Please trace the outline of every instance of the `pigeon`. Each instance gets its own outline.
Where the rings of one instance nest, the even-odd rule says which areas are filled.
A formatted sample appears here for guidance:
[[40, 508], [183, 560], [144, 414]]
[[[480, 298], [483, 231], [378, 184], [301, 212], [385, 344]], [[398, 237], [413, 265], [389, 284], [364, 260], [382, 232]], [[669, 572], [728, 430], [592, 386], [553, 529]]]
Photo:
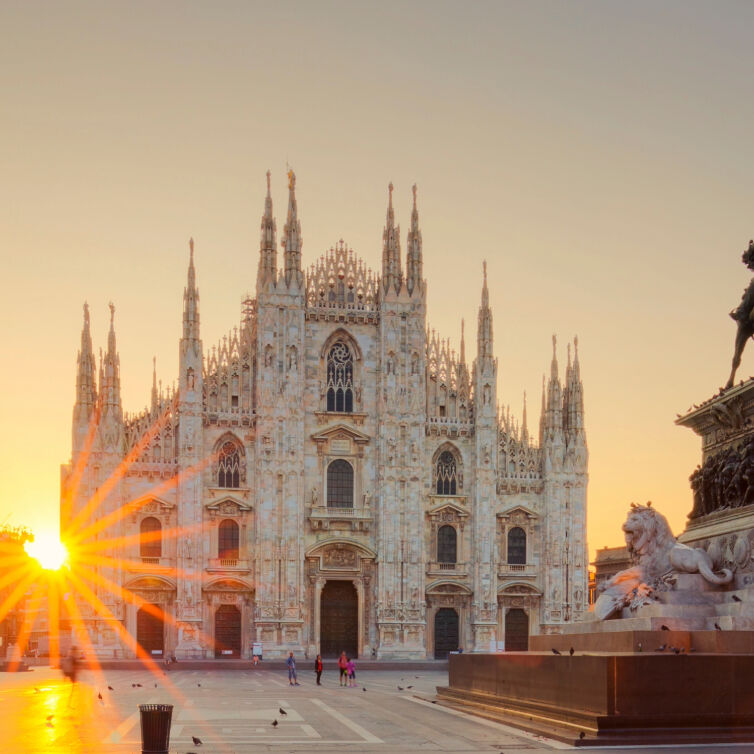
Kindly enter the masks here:
[[54, 724], [53, 723], [48, 721], [47, 723], [46, 721], [46, 726], [49, 728], [54, 728]]
[[666, 643], [654, 650], [660, 652], [664, 651], [667, 647]]
[[132, 688], [136, 688], [136, 684], [134, 683], [131, 684]]
[[194, 745], [197, 746], [201, 746], [203, 742], [202, 743], [201, 739], [192, 735], [192, 740]]
[[677, 655], [680, 654], [681, 650], [680, 648], [674, 647], [669, 648]]
[[362, 689], [363, 692], [366, 692], [366, 688], [364, 686]]
[[157, 683], [156, 684], [155, 682], [154, 687], [157, 688]]
[[415, 676], [416, 679], [419, 679], [421, 677], [419, 676]]
[[108, 687], [107, 687], [109, 691], [114, 691], [114, 688], [112, 686], [108, 685]]
[[201, 683], [197, 683], [197, 686], [200, 687], [201, 687]]
[[279, 709], [280, 714], [283, 716], [287, 716], [287, 712], [281, 707]]
[[278, 722], [276, 718], [271, 724], [273, 728], [278, 726]]
[[47, 716], [46, 720], [49, 721], [54, 717], [54, 714], [51, 714]]
[[142, 684], [138, 683], [136, 685], [137, 688], [142, 688]]
[[397, 688], [400, 691], [404, 690], [403, 687], [402, 687], [398, 685]]
[[661, 630], [665, 631], [669, 631], [670, 629], [667, 625], [663, 624], [662, 626], [661, 624]]
[[638, 652], [642, 652], [642, 644], [640, 641], [638, 644]]
[[741, 598], [736, 595], [732, 595], [732, 600], [736, 602], [742, 602]]
[[575, 651], [575, 650], [572, 646], [569, 650], [569, 655], [572, 656], [574, 655]]
[[413, 685], [409, 685], [405, 688], [410, 689], [414, 688], [413, 687]]
[[554, 655], [560, 655], [561, 653], [560, 651], [555, 648], [551, 648], [553, 649], [551, 650]]
[[101, 700], [103, 699], [101, 692], [98, 692], [98, 699]]
[[582, 740], [585, 738], [585, 733], [584, 731], [580, 731], [579, 735], [579, 739]]
[[714, 626], [715, 630], [720, 631], [722, 630], [718, 623], [714, 623]]

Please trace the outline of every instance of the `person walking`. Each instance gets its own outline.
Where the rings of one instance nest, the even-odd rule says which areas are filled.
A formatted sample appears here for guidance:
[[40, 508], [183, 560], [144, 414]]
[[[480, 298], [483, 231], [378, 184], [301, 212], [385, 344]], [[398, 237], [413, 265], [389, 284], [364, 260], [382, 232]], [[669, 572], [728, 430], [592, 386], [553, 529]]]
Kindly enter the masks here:
[[287, 659], [286, 664], [288, 669], [289, 685], [292, 686], [299, 686], [297, 679], [295, 660], [293, 651], [291, 651]]
[[68, 654], [61, 662], [61, 669], [65, 677], [69, 678], [71, 682], [71, 691], [68, 702], [68, 706], [70, 707], [77, 678], [79, 661], [77, 646], [71, 646]]
[[345, 651], [343, 651], [340, 656], [338, 660], [339, 676], [340, 686], [347, 685], [347, 667], [348, 659], [346, 655]]
[[355, 663], [352, 658], [348, 658], [347, 662], [348, 686], [351, 687], [355, 687]]
[[317, 654], [314, 666], [316, 674], [316, 684], [321, 686], [321, 677], [323, 670], [323, 665], [321, 655]]

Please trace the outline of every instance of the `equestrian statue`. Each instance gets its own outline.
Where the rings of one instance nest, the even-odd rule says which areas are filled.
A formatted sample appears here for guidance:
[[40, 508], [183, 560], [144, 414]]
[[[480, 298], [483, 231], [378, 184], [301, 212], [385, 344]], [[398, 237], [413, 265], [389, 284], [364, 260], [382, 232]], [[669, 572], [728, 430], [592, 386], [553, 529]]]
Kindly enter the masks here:
[[[740, 304], [738, 308], [730, 312], [730, 316], [737, 322], [737, 331], [735, 341], [735, 346], [730, 377], [725, 387], [727, 389], [733, 386], [736, 371], [740, 365], [742, 354], [746, 344], [750, 337], [754, 336], [754, 278], [752, 280], [744, 293]], [[747, 267], [754, 272], [754, 240], [750, 240], [748, 249], [742, 255], [742, 261]]]

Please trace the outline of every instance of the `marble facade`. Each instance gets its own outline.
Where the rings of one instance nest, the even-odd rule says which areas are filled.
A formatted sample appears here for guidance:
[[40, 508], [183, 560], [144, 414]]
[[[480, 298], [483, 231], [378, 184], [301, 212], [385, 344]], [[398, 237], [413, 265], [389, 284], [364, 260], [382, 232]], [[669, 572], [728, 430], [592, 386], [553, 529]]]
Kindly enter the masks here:
[[[200, 335], [199, 300], [193, 243], [185, 291], [178, 388], [164, 393], [154, 378], [150, 406], [138, 415], [123, 413], [113, 314], [97, 381], [87, 308], [79, 353], [72, 459], [62, 470], [61, 514], [63, 529], [109, 516], [113, 522], [96, 536], [112, 539], [111, 562], [97, 566], [102, 576], [124, 589], [119, 594], [98, 585], [97, 593], [108, 612], [82, 610], [98, 655], [133, 656], [133, 647], [112, 623], [116, 620], [153, 653], [180, 657], [250, 656], [253, 642], [261, 642], [266, 656], [319, 652], [340, 620], [359, 656], [405, 659], [432, 657], [456, 645], [480, 652], [514, 634], [558, 633], [588, 611], [586, 526], [587, 454], [577, 342], [561, 383], [554, 338], [549, 380], [544, 384], [538, 438], [529, 435], [525, 407], [521, 423], [499, 408], [497, 369], [485, 268], [474, 358], [467, 363], [463, 333], [458, 355], [428, 327], [422, 241], [415, 189], [404, 268], [390, 187], [380, 275], [371, 272], [342, 240], [307, 271], [301, 266], [302, 231], [291, 172], [280, 269], [269, 181], [262, 220], [256, 298], [244, 300], [240, 324], [214, 348], [205, 350]], [[167, 615], [160, 640], [145, 604]]]

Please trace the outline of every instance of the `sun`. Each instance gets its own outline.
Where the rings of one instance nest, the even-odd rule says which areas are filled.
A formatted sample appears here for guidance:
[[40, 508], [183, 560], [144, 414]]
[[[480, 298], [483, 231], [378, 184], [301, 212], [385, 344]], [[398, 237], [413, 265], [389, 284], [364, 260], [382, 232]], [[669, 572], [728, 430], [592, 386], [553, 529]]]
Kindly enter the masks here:
[[24, 547], [28, 555], [36, 559], [43, 569], [53, 571], [58, 570], [67, 563], [69, 555], [65, 546], [56, 535], [42, 533], [35, 536], [34, 541], [29, 541], [25, 543]]

